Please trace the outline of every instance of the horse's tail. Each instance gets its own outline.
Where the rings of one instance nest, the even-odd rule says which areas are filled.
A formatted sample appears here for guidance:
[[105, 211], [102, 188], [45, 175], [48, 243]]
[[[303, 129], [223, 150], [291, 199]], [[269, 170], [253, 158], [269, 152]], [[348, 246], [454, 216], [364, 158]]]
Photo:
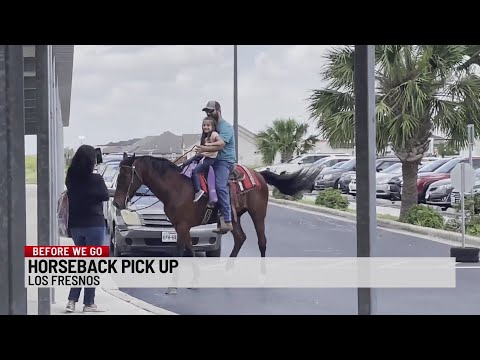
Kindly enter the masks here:
[[311, 190], [315, 180], [321, 170], [316, 166], [312, 166], [307, 168], [303, 168], [293, 173], [280, 175], [267, 170], [261, 171], [259, 172], [268, 184], [275, 187], [283, 194], [293, 196], [302, 191], [309, 191]]

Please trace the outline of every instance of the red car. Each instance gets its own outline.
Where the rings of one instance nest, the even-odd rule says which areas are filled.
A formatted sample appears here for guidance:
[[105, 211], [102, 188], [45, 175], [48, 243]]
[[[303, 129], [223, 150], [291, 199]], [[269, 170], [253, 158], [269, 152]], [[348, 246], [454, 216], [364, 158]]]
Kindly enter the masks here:
[[[450, 178], [450, 174], [451, 172], [457, 164], [462, 162], [469, 163], [469, 157], [456, 157], [447, 162], [434, 171], [433, 172], [419, 173], [417, 179], [418, 201], [420, 203], [425, 203], [425, 195], [429, 185], [436, 181], [445, 179]], [[480, 157], [472, 157], [473, 168], [476, 169], [480, 168]]]

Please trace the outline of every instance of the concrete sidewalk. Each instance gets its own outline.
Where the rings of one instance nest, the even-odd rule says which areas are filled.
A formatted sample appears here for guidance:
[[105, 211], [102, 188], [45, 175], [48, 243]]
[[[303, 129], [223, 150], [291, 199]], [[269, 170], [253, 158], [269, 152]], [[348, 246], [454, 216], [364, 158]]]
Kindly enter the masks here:
[[[95, 300], [99, 310], [104, 310], [103, 312], [91, 313], [83, 313], [83, 291], [82, 291], [74, 313], [66, 313], [65, 308], [68, 298], [69, 288], [58, 287], [53, 290], [55, 302], [51, 306], [51, 315], [156, 315], [177, 315], [169, 311], [152, 305], [124, 293], [116, 288], [111, 287], [97, 288]], [[27, 245], [37, 245], [37, 214], [36, 185], [26, 185], [27, 221]], [[27, 315], [38, 315], [38, 290], [35, 288], [27, 288]], [[60, 238], [60, 245], [74, 245], [72, 238]]]

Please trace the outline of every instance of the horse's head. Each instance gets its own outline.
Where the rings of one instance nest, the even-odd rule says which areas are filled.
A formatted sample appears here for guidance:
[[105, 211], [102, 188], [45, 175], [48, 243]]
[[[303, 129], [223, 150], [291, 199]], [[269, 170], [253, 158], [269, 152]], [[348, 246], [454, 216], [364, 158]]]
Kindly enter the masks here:
[[138, 159], [134, 155], [130, 157], [124, 152], [123, 159], [119, 165], [119, 175], [118, 175], [116, 188], [112, 204], [119, 209], [125, 209], [128, 202], [135, 194], [142, 184], [141, 170], [137, 166]]

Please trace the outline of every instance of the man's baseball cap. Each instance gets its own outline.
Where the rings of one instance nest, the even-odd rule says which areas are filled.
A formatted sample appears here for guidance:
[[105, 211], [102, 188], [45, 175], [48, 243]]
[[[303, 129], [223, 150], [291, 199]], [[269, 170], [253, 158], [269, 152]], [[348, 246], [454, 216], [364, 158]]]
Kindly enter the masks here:
[[201, 110], [204, 111], [211, 110], [211, 111], [215, 110], [219, 110], [221, 109], [220, 104], [216, 101], [209, 101], [205, 107]]

